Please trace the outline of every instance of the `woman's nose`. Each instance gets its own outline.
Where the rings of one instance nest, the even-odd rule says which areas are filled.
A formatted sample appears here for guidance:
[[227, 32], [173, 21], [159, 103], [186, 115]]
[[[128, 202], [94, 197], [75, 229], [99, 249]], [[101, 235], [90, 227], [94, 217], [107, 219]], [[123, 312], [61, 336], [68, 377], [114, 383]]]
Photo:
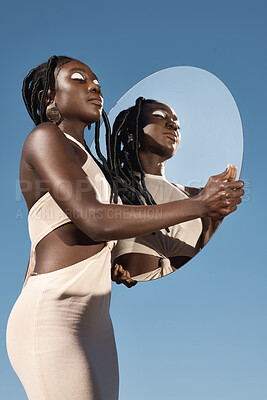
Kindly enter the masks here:
[[99, 84], [97, 83], [91, 82], [88, 88], [88, 91], [95, 93], [101, 93], [101, 89]]
[[166, 126], [169, 128], [173, 129], [178, 130], [178, 127], [176, 123], [171, 119], [166, 121]]

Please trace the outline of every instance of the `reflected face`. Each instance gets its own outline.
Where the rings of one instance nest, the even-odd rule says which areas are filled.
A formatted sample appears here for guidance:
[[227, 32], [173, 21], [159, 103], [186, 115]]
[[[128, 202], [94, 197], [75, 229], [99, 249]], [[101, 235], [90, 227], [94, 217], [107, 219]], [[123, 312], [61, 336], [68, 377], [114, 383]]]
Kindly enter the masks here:
[[180, 127], [179, 121], [177, 116], [171, 107], [163, 103], [157, 103], [153, 104], [143, 104], [140, 118], [141, 126], [143, 133], [140, 138], [140, 151], [147, 152], [151, 152], [160, 156], [165, 160], [173, 157], [177, 150], [180, 142], [181, 136], [179, 129]]
[[103, 98], [100, 86], [96, 76], [87, 65], [77, 60], [73, 60], [63, 65], [59, 71], [55, 70], [55, 102], [61, 114], [63, 119], [72, 122], [81, 121], [87, 125], [96, 122], [101, 118], [103, 107]]

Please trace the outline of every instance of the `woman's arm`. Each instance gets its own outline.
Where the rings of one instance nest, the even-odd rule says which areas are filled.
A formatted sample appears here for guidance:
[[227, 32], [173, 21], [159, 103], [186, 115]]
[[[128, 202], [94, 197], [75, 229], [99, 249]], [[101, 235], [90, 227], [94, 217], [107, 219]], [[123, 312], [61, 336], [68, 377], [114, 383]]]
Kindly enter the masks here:
[[[120, 239], [137, 236], [162, 229], [162, 228], [200, 217], [211, 214], [219, 217], [227, 215], [232, 212], [234, 207], [240, 202], [237, 197], [230, 202], [221, 193], [225, 188], [211, 182], [209, 190], [203, 196], [199, 195], [192, 198], [159, 205], [147, 206], [133, 206], [109, 204], [103, 204], [96, 191], [92, 182], [79, 165], [75, 157], [74, 150], [64, 135], [57, 126], [50, 123], [43, 123], [34, 129], [27, 139], [24, 151], [26, 159], [39, 175], [41, 179], [45, 181], [49, 192], [59, 206], [64, 211], [77, 227], [95, 241], [104, 241]], [[226, 190], [243, 187], [243, 182], [236, 182]], [[85, 215], [91, 216], [85, 219]], [[80, 191], [81, 183], [83, 190]]]

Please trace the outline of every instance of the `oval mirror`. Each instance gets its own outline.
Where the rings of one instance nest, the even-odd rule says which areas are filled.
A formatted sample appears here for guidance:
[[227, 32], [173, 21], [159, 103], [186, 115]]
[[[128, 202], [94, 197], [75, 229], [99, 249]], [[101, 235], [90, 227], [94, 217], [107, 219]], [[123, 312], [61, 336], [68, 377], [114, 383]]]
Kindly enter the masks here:
[[[168, 160], [165, 167], [165, 176], [162, 177], [146, 174], [146, 184], [157, 203], [161, 203], [181, 199], [185, 196], [198, 194], [193, 190], [204, 187], [209, 177], [223, 172], [229, 162], [237, 167], [237, 179], [240, 175], [243, 155], [243, 135], [242, 122], [236, 102], [227, 87], [213, 74], [200, 68], [185, 66], [179, 66], [166, 69], [156, 72], [139, 82], [126, 93], [108, 113], [111, 127], [120, 112], [134, 105], [138, 97], [156, 100], [169, 106], [179, 119], [181, 138], [178, 149], [173, 157]], [[119, 241], [113, 252], [113, 259], [129, 270], [132, 278], [137, 281], [145, 281], [155, 279], [166, 275], [182, 266], [192, 258], [204, 246], [199, 244], [205, 228], [205, 220], [193, 220], [173, 227], [157, 232], [137, 238]], [[100, 132], [100, 140], [102, 152], [105, 156], [105, 130], [102, 125]], [[94, 142], [90, 146], [94, 154]], [[155, 105], [154, 110], [159, 107]]]

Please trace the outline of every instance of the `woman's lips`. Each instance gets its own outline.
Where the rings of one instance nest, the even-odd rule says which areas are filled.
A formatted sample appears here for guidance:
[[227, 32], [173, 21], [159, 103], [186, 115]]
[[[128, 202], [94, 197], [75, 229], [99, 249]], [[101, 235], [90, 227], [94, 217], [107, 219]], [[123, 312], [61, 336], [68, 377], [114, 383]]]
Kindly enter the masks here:
[[165, 135], [174, 142], [176, 143], [178, 139], [178, 135], [174, 133], [166, 132]]
[[100, 106], [98, 107], [103, 107], [103, 99], [102, 99], [99, 97], [93, 97], [88, 100], [88, 101], [95, 105]]

